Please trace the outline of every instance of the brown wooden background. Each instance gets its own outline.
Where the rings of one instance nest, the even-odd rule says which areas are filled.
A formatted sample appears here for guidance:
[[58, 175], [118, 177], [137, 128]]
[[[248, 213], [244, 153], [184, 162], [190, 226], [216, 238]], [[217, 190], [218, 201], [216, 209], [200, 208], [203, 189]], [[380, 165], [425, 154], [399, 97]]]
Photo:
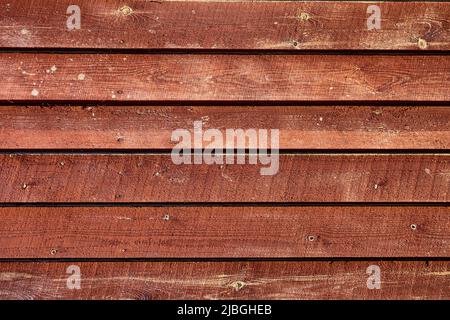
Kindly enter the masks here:
[[[47, 0], [22, 1], [0, 0], [0, 285], [1, 299], [117, 299], [450, 299], [450, 54], [450, 2], [197, 1]], [[273, 176], [261, 176], [256, 165], [174, 165], [170, 158], [172, 130], [192, 127], [199, 119], [205, 128], [271, 128], [280, 130], [280, 172]], [[381, 30], [367, 30], [367, 7], [373, 3], [381, 7]], [[75, 4], [81, 8], [81, 29], [67, 31], [67, 6]], [[366, 267], [375, 264], [381, 268], [381, 290], [368, 290]], [[71, 265], [81, 266], [81, 290], [68, 290], [66, 268]]]

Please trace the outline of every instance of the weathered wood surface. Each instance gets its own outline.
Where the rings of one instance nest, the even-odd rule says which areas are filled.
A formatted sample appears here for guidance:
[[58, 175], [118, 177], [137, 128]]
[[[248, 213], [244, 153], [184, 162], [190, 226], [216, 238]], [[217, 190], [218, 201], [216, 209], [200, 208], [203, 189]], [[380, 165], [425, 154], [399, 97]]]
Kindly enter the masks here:
[[[429, 154], [429, 150], [450, 150], [450, 55], [450, 2], [416, 2], [166, 1], [80, 1], [56, 0], [14, 1], [0, 0], [0, 49], [0, 75], [0, 151], [0, 259], [31, 259], [26, 261], [0, 260], [0, 299], [50, 299], [450, 299], [450, 261], [446, 261], [450, 255], [450, 207], [430, 204], [450, 201], [450, 154]], [[278, 174], [262, 177], [260, 169], [269, 165], [174, 164], [169, 154], [120, 154], [120, 149], [172, 149], [171, 133], [176, 129], [193, 130], [194, 121], [201, 121], [204, 128], [279, 129], [281, 150], [328, 150], [326, 154], [281, 154]], [[331, 150], [427, 150], [428, 154], [333, 154]], [[81, 8], [81, 30], [67, 31], [67, 6], [75, 4]], [[67, 269], [71, 264], [81, 267], [81, 290], [67, 289]], [[381, 8], [381, 30], [367, 30], [368, 6], [375, 4]], [[381, 290], [367, 289], [368, 266], [377, 264], [381, 271]], [[410, 206], [316, 205], [317, 203], [410, 203]], [[65, 153], [19, 154], [21, 150], [59, 149]], [[69, 206], [16, 206], [20, 203], [65, 203]], [[243, 258], [274, 258], [293, 261], [247, 261]], [[89, 149], [95, 153], [70, 154], [70, 149]], [[101, 204], [97, 206], [74, 206], [69, 203]], [[434, 261], [407, 261], [399, 258], [429, 259]], [[218, 260], [175, 261], [182, 258]], [[145, 262], [144, 258], [170, 260]], [[401, 261], [376, 261], [385, 257]], [[430, 206], [411, 204], [426, 201]], [[99, 257], [106, 261], [86, 262]], [[399, 50], [381, 54], [378, 50]]]
[[[422, 107], [352, 106], [191, 106], [64, 106], [60, 105], [52, 107], [30, 106], [6, 106], [0, 106], [0, 149], [171, 149], [176, 142], [171, 141], [172, 131], [182, 128], [193, 131], [195, 121], [202, 121], [205, 130], [210, 128], [219, 129], [225, 137], [225, 130], [230, 128], [253, 129], [280, 129], [279, 148], [284, 149], [438, 149], [443, 150], [450, 149], [450, 108], [426, 106]], [[204, 141], [204, 146], [210, 146], [211, 141]], [[256, 144], [247, 147], [258, 148]]]
[[246, 258], [377, 257], [448, 257], [450, 253], [450, 207], [391, 207], [387, 206], [327, 207], [302, 206], [298, 207], [182, 207], [0, 207], [0, 258], [222, 258]]
[[375, 155], [355, 154], [339, 155], [295, 154], [279, 156], [279, 172], [274, 175], [261, 175], [260, 169], [270, 165], [252, 164], [247, 163], [238, 165], [174, 164], [170, 154], [137, 155], [102, 154], [42, 154], [2, 154], [0, 158], [1, 202], [275, 202], [445, 202], [450, 200], [450, 155]]
[[148, 55], [98, 54], [27, 54], [2, 53], [0, 57], [0, 73], [3, 79], [0, 91], [0, 101], [26, 101], [30, 100], [51, 101], [176, 101], [261, 101], [265, 102], [282, 101], [450, 101], [449, 79], [450, 75], [450, 55], [417, 56], [373, 55], [214, 55], [207, 54], [193, 55], [163, 54]]
[[[326, 261], [315, 262], [90, 262], [74, 262], [56, 263], [34, 262], [0, 262], [0, 298], [5, 299], [390, 299], [450, 299], [450, 261], [399, 261], [395, 262], [383, 261], [334, 262]], [[368, 266], [379, 265], [381, 273], [381, 289], [368, 289]], [[80, 267], [81, 279], [79, 290], [67, 288], [68, 277], [67, 268], [74, 265]]]
[[[187, 1], [101, 1], [80, 0], [76, 1], [62, 0], [16, 1], [0, 0], [0, 47], [7, 48], [94, 48], [157, 49], [282, 49], [287, 50], [320, 49], [419, 50], [423, 49], [450, 50], [450, 4], [443, 2], [337, 2], [237, 1], [233, 2]], [[79, 30], [67, 31], [67, 7], [76, 3], [81, 9], [81, 24]], [[368, 30], [367, 21], [372, 14], [368, 7], [375, 4], [379, 6], [381, 13], [381, 28]]]

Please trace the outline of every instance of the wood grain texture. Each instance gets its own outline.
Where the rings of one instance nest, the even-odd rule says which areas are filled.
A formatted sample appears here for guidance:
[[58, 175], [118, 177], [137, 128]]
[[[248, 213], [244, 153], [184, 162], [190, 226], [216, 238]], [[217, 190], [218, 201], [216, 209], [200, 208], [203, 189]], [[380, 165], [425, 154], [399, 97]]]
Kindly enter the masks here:
[[217, 258], [283, 258], [378, 257], [448, 257], [450, 253], [450, 207], [393, 207], [383, 206], [365, 207], [277, 207], [262, 207], [23, 207], [0, 207], [0, 258]]
[[[101, 2], [78, 0], [81, 11], [81, 30], [66, 30], [68, 0], [0, 1], [0, 49], [0, 75], [0, 164], [0, 299], [450, 299], [450, 207], [431, 205], [450, 201], [450, 154], [288, 154], [281, 154], [278, 174], [263, 177], [259, 170], [270, 165], [242, 165], [217, 164], [175, 165], [168, 153], [119, 154], [118, 149], [170, 149], [176, 144], [169, 139], [176, 128], [193, 131], [194, 121], [201, 121], [205, 128], [280, 129], [280, 148], [288, 150], [427, 149], [450, 150], [450, 55], [450, 2], [410, 2], [177, 1], [109, 0]], [[371, 264], [381, 267], [382, 290], [367, 289], [367, 269]], [[381, 30], [367, 30], [368, 5], [381, 7]], [[66, 286], [70, 264], [81, 267], [81, 290], [69, 290]], [[363, 206], [317, 205], [317, 203], [410, 203], [410, 206]], [[21, 206], [28, 203], [58, 203], [66, 206]], [[94, 153], [69, 154], [68, 149], [92, 149]], [[401, 54], [381, 54], [372, 50], [400, 50]], [[67, 153], [41, 153], [45, 149], [61, 149]], [[408, 261], [403, 259], [436, 258], [431, 261]], [[74, 206], [69, 203], [101, 204], [97, 206]], [[37, 154], [20, 153], [20, 149], [36, 150]], [[412, 206], [416, 202], [426, 202], [431, 206]], [[275, 258], [279, 260], [247, 261], [260, 258]], [[376, 261], [389, 257], [401, 261]], [[414, 56], [403, 50], [423, 52]], [[31, 259], [14, 262], [1, 259]]]
[[241, 164], [227, 165], [187, 164], [177, 165], [173, 163], [170, 154], [132, 155], [109, 154], [105, 155], [29, 154], [2, 154], [1, 158], [0, 179], [4, 187], [0, 190], [0, 202], [274, 202], [445, 202], [450, 200], [450, 155], [370, 155], [358, 154], [336, 155], [280, 155], [278, 174], [261, 176], [260, 169], [269, 165], [253, 164]]
[[[185, 106], [61, 106], [50, 107], [32, 106], [5, 106], [0, 106], [0, 149], [171, 149], [175, 144], [170, 139], [173, 131], [181, 128], [188, 129], [193, 133], [194, 121], [202, 121], [205, 130], [211, 128], [219, 129], [225, 137], [225, 129], [280, 129], [279, 148], [284, 149], [438, 149], [443, 150], [450, 149], [450, 108], [426, 106], [422, 107], [352, 106], [210, 106], [203, 107]], [[204, 141], [204, 146], [209, 146], [211, 142]], [[258, 145], [247, 145], [257, 149]]]
[[[78, 262], [56, 263], [34, 262], [0, 262], [0, 298], [5, 299], [450, 299], [450, 261], [436, 261], [425, 262], [415, 261], [400, 261], [396, 262], [378, 261], [338, 262], [318, 261], [314, 262], [95, 262]], [[67, 268], [72, 265], [79, 265], [81, 273], [81, 290], [67, 290]], [[368, 277], [367, 268], [372, 265], [379, 265], [381, 273], [381, 290], [371, 290], [367, 288]]]
[[397, 101], [450, 101], [449, 81], [450, 77], [450, 56], [444, 55], [421, 56], [369, 55], [216, 55], [203, 54], [195, 55], [161, 54], [148, 55], [96, 54], [24, 54], [2, 53], [0, 57], [0, 70], [3, 80], [0, 90], [0, 101], [26, 101], [30, 100], [63, 101], [203, 101]]
[[[423, 49], [450, 50], [450, 4], [434, 2], [371, 2], [367, 2], [239, 1], [232, 2], [222, 1], [146, 1], [132, 0], [125, 2], [116, 0], [99, 2], [86, 0], [75, 1], [81, 11], [81, 29], [68, 31], [66, 21], [70, 15], [66, 13], [68, 6], [75, 3], [68, 0], [11, 1], [0, 0], [0, 46], [5, 48], [73, 48], [180, 49], [275, 49], [293, 50], [318, 49], [421, 50], [418, 45], [420, 38], [427, 42]], [[375, 4], [381, 8], [381, 29], [368, 30], [367, 21], [372, 12], [367, 13], [368, 7]]]

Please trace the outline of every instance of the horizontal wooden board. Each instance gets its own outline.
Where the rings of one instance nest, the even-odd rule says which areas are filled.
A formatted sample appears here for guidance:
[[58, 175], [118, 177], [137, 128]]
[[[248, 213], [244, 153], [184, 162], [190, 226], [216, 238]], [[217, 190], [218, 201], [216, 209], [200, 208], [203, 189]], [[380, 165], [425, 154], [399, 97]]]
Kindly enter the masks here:
[[345, 257], [448, 257], [450, 253], [450, 207], [389, 207], [385, 206], [337, 207], [333, 206], [319, 207], [182, 207], [0, 207], [0, 258], [222, 258], [276, 258]]
[[218, 55], [201, 54], [197, 55], [161, 54], [150, 55], [96, 54], [24, 54], [2, 53], [0, 57], [0, 73], [3, 79], [0, 91], [0, 100], [7, 101], [43, 100], [50, 101], [100, 101], [266, 101], [450, 101], [449, 81], [450, 77], [450, 55], [437, 56], [355, 55]]
[[[75, 1], [81, 12], [80, 29], [68, 30], [67, 21], [72, 14], [67, 14], [67, 8], [75, 3], [68, 0], [9, 1], [0, 0], [0, 46], [6, 48], [73, 48], [182, 49], [281, 49], [289, 50], [320, 49], [419, 50], [423, 49], [450, 50], [450, 3], [424, 2], [349, 2], [225, 1], [154, 1], [130, 0], [125, 2], [116, 0], [98, 2], [86, 0]], [[370, 5], [378, 5], [381, 11], [381, 28], [368, 30], [367, 20], [373, 14]]]
[[[399, 261], [395, 262], [383, 261], [334, 262], [328, 261], [301, 262], [117, 262], [74, 262], [61, 263], [37, 262], [0, 262], [0, 298], [5, 299], [239, 299], [450, 299], [450, 261]], [[381, 289], [368, 289], [367, 285], [369, 276], [374, 273], [367, 273], [368, 266], [379, 266], [381, 274]], [[81, 273], [80, 289], [68, 289], [67, 282], [73, 270], [71, 266], [78, 266]]]
[[[177, 129], [188, 129], [193, 133], [194, 121], [202, 121], [204, 130], [213, 128], [221, 131], [224, 136], [227, 129], [280, 129], [279, 144], [280, 149], [439, 149], [443, 150], [450, 149], [450, 108], [426, 106], [422, 107], [334, 106], [211, 106], [204, 107], [185, 106], [64, 106], [60, 105], [52, 107], [30, 106], [5, 106], [0, 106], [0, 149], [171, 149], [176, 142], [171, 141], [172, 132]], [[211, 141], [204, 141], [203, 147], [210, 146]], [[258, 145], [247, 145], [257, 149]]]
[[[2, 154], [0, 158], [0, 180], [3, 186], [0, 191], [0, 202], [274, 202], [445, 202], [450, 200], [450, 155], [366, 155], [362, 154], [330, 155], [313, 154], [299, 155], [279, 155], [279, 172], [274, 175], [261, 175], [261, 169], [271, 165], [249, 164], [246, 158], [246, 164], [174, 164], [170, 154], [132, 155], [109, 154], [103, 155], [69, 154]], [[272, 158], [274, 167], [276, 158]]]

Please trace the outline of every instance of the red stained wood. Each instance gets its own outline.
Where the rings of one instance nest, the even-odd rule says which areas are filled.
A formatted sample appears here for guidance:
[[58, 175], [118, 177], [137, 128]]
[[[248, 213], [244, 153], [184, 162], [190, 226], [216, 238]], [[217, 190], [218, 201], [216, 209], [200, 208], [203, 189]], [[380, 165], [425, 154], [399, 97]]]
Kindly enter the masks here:
[[310, 206], [302, 207], [183, 207], [0, 207], [0, 258], [217, 258], [255, 258], [368, 257], [448, 257], [450, 253], [450, 207], [410, 207], [366, 206], [350, 207], [337, 206], [314, 207]]
[[[0, 1], [0, 48], [9, 49], [0, 54], [0, 149], [8, 152], [0, 155], [0, 203], [14, 205], [0, 208], [0, 259], [32, 259], [20, 262], [0, 261], [0, 299], [450, 299], [450, 261], [377, 261], [372, 258], [449, 258], [450, 212], [448, 206], [412, 206], [413, 202], [448, 202], [450, 198], [450, 154], [282, 154], [277, 175], [261, 176], [260, 169], [268, 165], [175, 165], [168, 154], [100, 154], [105, 149], [172, 149], [171, 133], [177, 129], [193, 130], [193, 121], [201, 121], [205, 129], [280, 129], [280, 148], [289, 150], [426, 149], [449, 150], [450, 57], [444, 53], [450, 49], [450, 2], [367, 2], [216, 1], [77, 1], [82, 17], [80, 30], [68, 31], [66, 25], [68, 0]], [[46, 203], [149, 203], [155, 206], [101, 206], [25, 207], [16, 203]], [[20, 149], [97, 149], [95, 154], [17, 154]], [[381, 8], [381, 30], [367, 30], [367, 6], [375, 4]], [[361, 54], [357, 50], [394, 50], [441, 51], [433, 55]], [[381, 290], [367, 289], [367, 269], [371, 264], [381, 267]], [[69, 290], [66, 285], [69, 265], [81, 267], [81, 290]], [[313, 203], [409, 202], [410, 206], [367, 206], [313, 205]], [[242, 258], [323, 258], [319, 261], [246, 261]], [[218, 262], [175, 262], [179, 258], [208, 258]], [[56, 53], [52, 49], [94, 49], [88, 52]], [[35, 259], [71, 258], [70, 262], [41, 262]], [[175, 260], [146, 262], [132, 259], [170, 258]], [[105, 258], [104, 262], [77, 262], [77, 259]], [[97, 49], [124, 49], [115, 53]], [[397, 102], [404, 107], [381, 106]], [[26, 53], [20, 49], [35, 49], [37, 53]], [[305, 205], [281, 206], [302, 201]], [[281, 55], [269, 50], [288, 50]], [[369, 259], [365, 261], [351, 261], [347, 258]], [[354, 54], [337, 54], [347, 49]], [[136, 52], [127, 49], [150, 49]], [[326, 261], [333, 258], [348, 260]]]
[[[448, 261], [363, 261], [353, 262], [325, 261], [303, 262], [109, 262], [74, 262], [61, 263], [35, 262], [0, 262], [0, 298], [5, 299], [390, 299], [449, 299], [450, 265]], [[72, 265], [80, 266], [81, 276], [81, 290], [68, 290], [67, 285], [67, 268]], [[381, 289], [367, 289], [368, 276], [367, 268], [372, 265], [379, 265], [381, 273]]]
[[[450, 108], [425, 106], [426, 107], [328, 106], [211, 106], [200, 107], [166, 106], [101, 106], [81, 107], [59, 106], [51, 107], [29, 106], [5, 106], [0, 106], [0, 149], [171, 149], [174, 145], [171, 139], [172, 131], [182, 128], [193, 131], [195, 121], [202, 121], [205, 130], [212, 128], [220, 130], [225, 137], [225, 129], [280, 129], [279, 147], [283, 149], [450, 149]], [[209, 146], [211, 142], [204, 141], [204, 147]]]
[[216, 165], [196, 164], [173, 164], [170, 154], [136, 155], [93, 155], [81, 154], [73, 155], [5, 154], [0, 156], [1, 163], [0, 176], [3, 186], [0, 192], [0, 201], [5, 202], [274, 202], [443, 202], [450, 200], [450, 157], [446, 155], [373, 155], [356, 154], [338, 155], [280, 155], [278, 174], [262, 176], [259, 169], [270, 165], [252, 164], [230, 164]]
[[[132, 0], [125, 2], [116, 0], [99, 2], [86, 0], [79, 0], [75, 3], [81, 8], [81, 30], [68, 31], [66, 21], [69, 16], [65, 11], [74, 1], [64, 0], [14, 1], [0, 0], [0, 46], [5, 48], [83, 48], [170, 49], [275, 49], [293, 50], [320, 49], [419, 50], [423, 49], [450, 50], [450, 4], [443, 2], [400, 2], [331, 2], [241, 1], [232, 2], [190, 1], [148, 1]], [[381, 9], [381, 29], [368, 30], [367, 20], [372, 13], [367, 13], [368, 7], [375, 4]], [[426, 45], [418, 46], [419, 39], [426, 40]]]
[[163, 54], [148, 55], [64, 54], [24, 54], [2, 53], [0, 57], [0, 70], [3, 80], [0, 90], [0, 100], [74, 101], [78, 100], [93, 101], [103, 100], [110, 101], [279, 101], [450, 101], [449, 79], [450, 75], [450, 56], [444, 56], [348, 55], [192, 55]]

